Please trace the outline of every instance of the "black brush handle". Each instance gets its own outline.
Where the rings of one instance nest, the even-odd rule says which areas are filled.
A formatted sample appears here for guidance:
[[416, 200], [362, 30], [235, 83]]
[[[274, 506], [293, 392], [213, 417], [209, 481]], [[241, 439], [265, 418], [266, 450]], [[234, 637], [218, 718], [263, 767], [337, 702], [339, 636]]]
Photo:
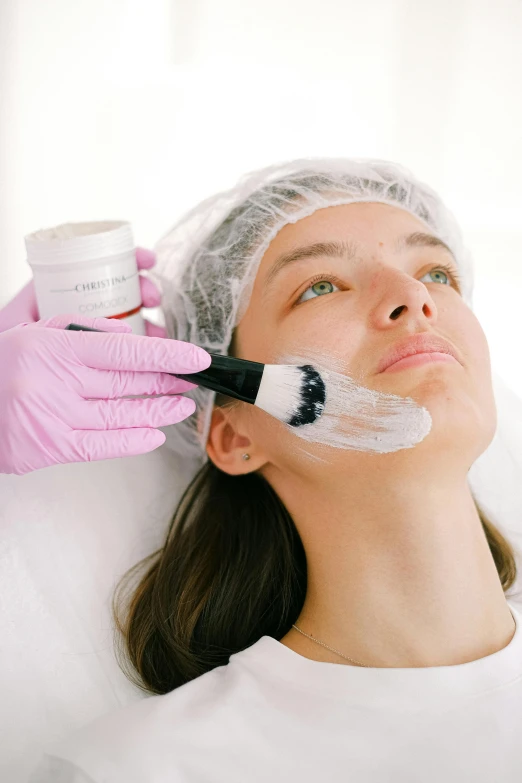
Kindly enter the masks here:
[[[262, 378], [265, 364], [228, 356], [208, 352], [212, 359], [211, 365], [204, 370], [192, 373], [166, 373], [168, 374], [243, 401], [254, 404], [258, 393]], [[65, 327], [66, 330], [103, 332], [101, 330], [72, 323]]]

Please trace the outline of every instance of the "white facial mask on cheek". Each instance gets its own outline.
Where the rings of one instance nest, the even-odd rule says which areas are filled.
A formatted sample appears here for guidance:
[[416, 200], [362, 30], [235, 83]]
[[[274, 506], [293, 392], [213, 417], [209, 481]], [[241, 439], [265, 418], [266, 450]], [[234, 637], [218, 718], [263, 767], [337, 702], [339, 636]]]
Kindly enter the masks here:
[[295, 427], [282, 423], [286, 428], [296, 436], [312, 443], [320, 443], [331, 447], [378, 453], [387, 453], [413, 447], [424, 439], [431, 430], [432, 419], [428, 410], [411, 399], [375, 391], [359, 385], [344, 373], [335, 371], [342, 369], [343, 362], [328, 355], [325, 362], [324, 351], [317, 357], [314, 352], [307, 350], [306, 354], [285, 354], [277, 357], [277, 364], [301, 365], [311, 364], [322, 374], [326, 387], [326, 399], [324, 411], [314, 423]]

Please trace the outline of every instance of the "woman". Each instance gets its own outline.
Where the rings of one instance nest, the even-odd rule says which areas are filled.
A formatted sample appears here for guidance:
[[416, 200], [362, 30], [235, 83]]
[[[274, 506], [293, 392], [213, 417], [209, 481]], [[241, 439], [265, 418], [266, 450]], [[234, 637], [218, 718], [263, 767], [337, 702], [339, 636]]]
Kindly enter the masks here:
[[[158, 246], [169, 336], [266, 364], [284, 362], [286, 356], [314, 357], [368, 389], [412, 399], [431, 414], [431, 430], [417, 445], [381, 453], [376, 449], [340, 448], [303, 439], [258, 408], [214, 395], [199, 387], [189, 394], [198, 402], [197, 414], [172, 427], [170, 447], [190, 444], [203, 463], [177, 508], [165, 547], [146, 561], [147, 569], [125, 608], [119, 599], [115, 603], [132, 677], [152, 696], [91, 723], [51, 750], [34, 781], [266, 781], [289, 781], [519, 780], [522, 773], [518, 728], [522, 717], [522, 617], [505, 597], [517, 574], [512, 547], [478, 509], [467, 481], [468, 470], [493, 440], [497, 420], [486, 337], [470, 307], [471, 269], [455, 223], [434, 192], [401, 167], [383, 161], [309, 159], [259, 171], [189, 213]], [[431, 339], [430, 350], [443, 345], [455, 358], [427, 354], [421, 362], [393, 366], [395, 347], [423, 347], [414, 340]]]

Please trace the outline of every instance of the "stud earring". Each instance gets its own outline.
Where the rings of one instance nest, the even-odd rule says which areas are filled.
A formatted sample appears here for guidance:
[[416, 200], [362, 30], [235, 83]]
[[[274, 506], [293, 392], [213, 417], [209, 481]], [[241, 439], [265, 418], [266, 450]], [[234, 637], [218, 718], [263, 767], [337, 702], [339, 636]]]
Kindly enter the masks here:
[[247, 454], [243, 454], [242, 457], [243, 460], [247, 460], [250, 459], [250, 455], [246, 453]]

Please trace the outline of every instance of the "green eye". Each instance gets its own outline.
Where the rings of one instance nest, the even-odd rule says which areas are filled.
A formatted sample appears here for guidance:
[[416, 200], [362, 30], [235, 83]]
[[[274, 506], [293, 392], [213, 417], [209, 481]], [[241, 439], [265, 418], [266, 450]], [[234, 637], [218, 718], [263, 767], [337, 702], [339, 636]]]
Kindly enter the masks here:
[[333, 287], [338, 288], [332, 283], [327, 279], [323, 279], [318, 281], [310, 286], [302, 295], [298, 301], [305, 301], [310, 298], [317, 298], [310, 296], [306, 296], [309, 291], [313, 291], [313, 293], [319, 296], [333, 292]]
[[319, 295], [332, 292], [333, 288], [333, 284], [329, 281], [325, 280], [324, 281], [320, 281], [311, 286], [312, 290]]
[[[427, 274], [432, 276], [432, 282], [441, 282], [440, 275], [444, 276], [442, 282], [446, 282], [449, 285], [451, 285], [451, 281], [447, 273], [441, 269], [435, 269], [425, 274], [424, 278]], [[437, 278], [438, 275], [438, 280]]]

